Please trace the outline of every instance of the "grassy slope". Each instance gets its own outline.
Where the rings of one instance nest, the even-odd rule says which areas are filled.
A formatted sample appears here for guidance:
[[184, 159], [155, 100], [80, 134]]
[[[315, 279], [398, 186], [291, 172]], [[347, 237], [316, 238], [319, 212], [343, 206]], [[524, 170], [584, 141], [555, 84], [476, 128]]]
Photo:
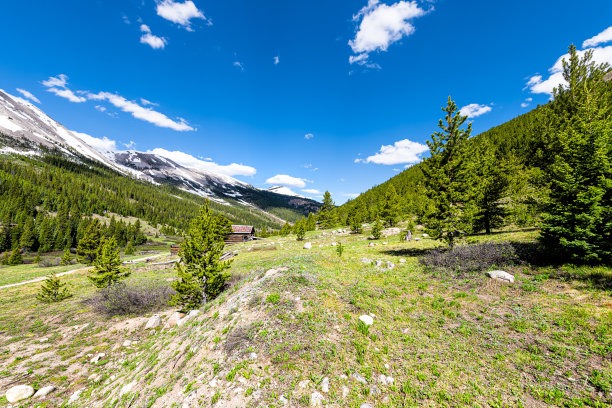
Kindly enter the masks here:
[[[77, 296], [57, 305], [41, 305], [32, 298], [38, 284], [0, 291], [0, 390], [4, 392], [10, 384], [56, 385], [59, 389], [48, 398], [48, 406], [59, 406], [80, 388], [84, 394], [74, 406], [182, 406], [208, 406], [216, 400], [219, 406], [281, 406], [279, 396], [286, 396], [292, 406], [307, 406], [313, 391], [322, 392], [327, 406], [356, 407], [367, 400], [378, 407], [427, 406], [608, 406], [611, 402], [612, 269], [606, 268], [534, 268], [520, 267], [507, 269], [518, 277], [514, 285], [500, 284], [479, 274], [467, 279], [448, 279], [425, 272], [414, 255], [437, 244], [430, 240], [401, 244], [396, 236], [381, 240], [378, 246], [368, 247], [364, 236], [309, 236], [314, 248], [308, 251], [290, 238], [269, 240], [232, 247], [240, 253], [233, 263], [234, 284], [222, 297], [208, 304], [199, 318], [182, 327], [146, 333], [142, 328], [148, 316], [106, 318], [95, 315], [81, 302], [94, 293], [84, 274], [66, 276]], [[165, 281], [174, 275], [168, 267], [142, 264], [133, 266], [131, 281]], [[532, 240], [536, 232], [495, 234], [494, 240]], [[393, 261], [398, 267], [389, 270], [362, 263], [361, 258]], [[374, 324], [368, 331], [358, 329], [358, 316], [375, 313]], [[87, 354], [106, 352], [102, 364], [91, 365]], [[340, 240], [346, 248], [341, 260], [330, 242]], [[379, 383], [380, 374], [394, 377], [392, 386]], [[119, 396], [122, 385], [135, 381], [132, 391]], [[324, 376], [330, 378], [329, 394], [320, 391]], [[138, 344], [122, 348], [124, 339], [139, 340]], [[349, 375], [359, 373], [368, 384], [357, 382]], [[266, 273], [270, 268], [287, 267], [287, 271]], [[103, 377], [97, 382], [87, 379], [98, 372]], [[50, 338], [48, 343], [36, 342], [41, 336]], [[172, 309], [162, 311], [165, 322]], [[475, 242], [490, 239], [476, 236]]]

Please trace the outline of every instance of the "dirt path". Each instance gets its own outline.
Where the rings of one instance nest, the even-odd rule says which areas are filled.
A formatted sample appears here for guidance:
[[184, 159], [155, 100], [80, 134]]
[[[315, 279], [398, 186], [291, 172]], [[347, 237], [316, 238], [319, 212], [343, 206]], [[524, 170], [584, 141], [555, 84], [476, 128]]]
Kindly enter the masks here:
[[[47, 275], [33, 279], [17, 283], [1, 286], [0, 285], [0, 290], [32, 283], [40, 282], [46, 279]], [[162, 254], [153, 255], [128, 261], [126, 264], [131, 264], [135, 263], [149, 259], [153, 259], [161, 257], [166, 255], [168, 255], [164, 253]], [[93, 269], [93, 267], [87, 267], [68, 271], [65, 272], [57, 273], [56, 276], [59, 277]]]

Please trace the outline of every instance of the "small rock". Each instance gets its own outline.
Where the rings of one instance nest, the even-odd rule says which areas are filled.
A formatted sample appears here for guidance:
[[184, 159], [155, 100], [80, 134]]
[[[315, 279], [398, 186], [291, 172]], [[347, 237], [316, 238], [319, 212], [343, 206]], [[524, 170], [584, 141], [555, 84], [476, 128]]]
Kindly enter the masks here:
[[56, 389], [55, 386], [47, 386], [40, 389], [34, 394], [33, 398], [42, 398], [46, 396], [52, 392]]
[[133, 388], [136, 383], [134, 382], [130, 382], [132, 383], [127, 384], [122, 387], [120, 391], [120, 395], [123, 395], [131, 393]]
[[342, 397], [345, 398], [349, 395], [350, 391], [350, 390], [347, 386], [343, 386], [342, 389]]
[[17, 402], [21, 400], [26, 399], [30, 397], [34, 394], [34, 388], [28, 385], [19, 385], [11, 388], [6, 392], [5, 396], [8, 402], [11, 403]]
[[313, 392], [311, 395], [310, 400], [310, 404], [312, 407], [316, 407], [321, 406], [324, 400], [324, 396], [318, 392]]
[[335, 243], [334, 241], [331, 245], [332, 247], [336, 247], [337, 245], [336, 241]]
[[122, 346], [125, 347], [129, 347], [132, 343], [132, 341], [130, 340], [126, 340], [124, 341]]
[[268, 269], [270, 270], [266, 271], [264, 277], [268, 278], [269, 277], [277, 273], [279, 271], [276, 269]]
[[211, 380], [209, 384], [210, 387], [215, 388], [217, 387], [218, 382], [216, 378], [212, 380]]
[[157, 314], [156, 314], [152, 316], [151, 317], [147, 322], [145, 326], [145, 329], [153, 329], [159, 327], [161, 324], [161, 319], [159, 315]]
[[338, 377], [342, 380], [346, 380], [349, 378], [344, 374], [342, 374]]
[[196, 309], [190, 311], [187, 315], [177, 321], [176, 324], [179, 327], [181, 327], [190, 320], [194, 319], [196, 317], [200, 314], [200, 311]]
[[91, 364], [98, 364], [101, 359], [107, 355], [104, 353], [100, 353], [94, 357], [90, 360]]
[[391, 368], [390, 367], [388, 363], [385, 363], [384, 367], [387, 369]]
[[83, 391], [83, 389], [81, 389], [74, 392], [69, 399], [68, 403], [72, 403], [78, 400], [80, 397]]
[[312, 243], [310, 242], [306, 242], [305, 244], [304, 242], [303, 249], [311, 249], [312, 247]]
[[383, 266], [383, 262], [379, 260], [375, 261], [375, 266], [377, 267], [381, 267]]
[[167, 322], [165, 326], [166, 328], [170, 328], [176, 325], [177, 325], [178, 321], [180, 321], [185, 315], [185, 314], [178, 312], [174, 312], [176, 313], [173, 313]]
[[362, 258], [361, 261], [362, 263], [366, 264], [370, 264], [373, 262], [370, 259], [366, 258]]
[[371, 326], [373, 323], [373, 319], [371, 316], [367, 315], [361, 315], [359, 318], [359, 320], [363, 322], [366, 326]]
[[38, 342], [42, 343], [50, 341], [49, 340], [49, 338], [47, 337], [46, 337], [39, 339]]
[[429, 235], [427, 233], [423, 233], [422, 236], [424, 238], [429, 238]]
[[376, 246], [376, 244], [372, 242], [371, 241], [368, 245], [368, 247], [372, 247]]
[[500, 281], [504, 282], [513, 283], [515, 278], [514, 277], [514, 276], [504, 271], [498, 270], [493, 270], [495, 271], [491, 271], [487, 272], [487, 275], [491, 278]]
[[278, 400], [281, 405], [287, 405], [289, 401], [288, 401], [286, 397], [281, 395]]
[[403, 264], [404, 263], [406, 263], [406, 259], [401, 258], [399, 261], [399, 262]]
[[387, 261], [386, 263], [386, 267], [389, 269], [391, 269], [395, 268], [395, 264], [393, 262]]
[[372, 408], [374, 407], [370, 404], [368, 403], [364, 403], [360, 405], [360, 408]]
[[326, 377], [322, 380], [321, 384], [321, 388], [322, 392], [327, 393], [329, 392], [329, 379], [330, 378]]
[[381, 393], [381, 391], [377, 388], [378, 387], [372, 386], [370, 388], [370, 395], [374, 397], [378, 397]]
[[367, 384], [367, 382], [365, 378], [361, 375], [358, 373], [353, 373], [351, 376], [354, 380], [363, 384]]
[[252, 360], [257, 360], [258, 356], [257, 353], [253, 352], [251, 352], [249, 358]]
[[303, 388], [302, 389], [307, 387], [309, 383], [309, 381], [307, 380], [303, 380], [298, 383], [299, 388]]
[[413, 239], [416, 241], [421, 241], [421, 238], [417, 237]]

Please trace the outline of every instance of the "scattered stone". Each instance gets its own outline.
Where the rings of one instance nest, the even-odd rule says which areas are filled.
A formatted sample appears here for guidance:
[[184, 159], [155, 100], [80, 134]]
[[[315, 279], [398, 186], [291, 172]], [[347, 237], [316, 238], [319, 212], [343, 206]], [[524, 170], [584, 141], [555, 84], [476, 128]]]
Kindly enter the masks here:
[[329, 379], [330, 378], [326, 377], [322, 380], [321, 384], [321, 388], [322, 392], [327, 393], [329, 392]]
[[95, 374], [90, 375], [88, 379], [96, 383], [100, 381], [102, 378], [102, 376], [103, 375], [94, 373]]
[[342, 389], [342, 397], [345, 398], [349, 395], [350, 391], [350, 390], [347, 386], [343, 386]]
[[170, 328], [178, 324], [176, 323], [186, 315], [184, 313], [176, 312], [174, 313], [173, 313], [167, 322], [165, 326], [166, 328]]
[[276, 269], [271, 269], [267, 271], [266, 270], [264, 277], [268, 278], [269, 277], [277, 273], [279, 271]]
[[375, 266], [377, 267], [381, 267], [383, 266], [383, 262], [379, 260], [375, 261]]
[[39, 339], [38, 342], [42, 343], [50, 341], [49, 340], [49, 338], [47, 337], [46, 337]]
[[362, 258], [361, 261], [362, 263], [366, 264], [370, 264], [373, 262], [370, 259], [366, 258]]
[[365, 378], [361, 375], [358, 373], [353, 373], [351, 376], [354, 380], [363, 384], [367, 384], [367, 382]]
[[384, 374], [380, 374], [378, 379], [381, 384], [384, 385], [393, 385], [394, 381], [394, 378], [390, 376], [385, 376]]
[[155, 314], [148, 320], [145, 326], [145, 329], [153, 329], [159, 327], [161, 324], [161, 319], [159, 315], [157, 314]]
[[303, 388], [302, 389], [307, 387], [309, 383], [309, 381], [307, 380], [303, 380], [298, 383], [299, 388]]
[[390, 367], [388, 363], [385, 363], [384, 367], [387, 369], [391, 368]]
[[514, 276], [504, 271], [498, 270], [494, 270], [496, 271], [491, 271], [487, 272], [487, 275], [491, 278], [500, 281], [504, 282], [513, 283], [515, 279]]
[[68, 404], [72, 403], [78, 400], [80, 397], [83, 391], [83, 389], [81, 389], [74, 392], [69, 399]]
[[122, 346], [125, 347], [129, 347], [132, 343], [132, 341], [130, 340], [126, 340], [124, 341]]
[[196, 317], [200, 314], [200, 311], [196, 309], [190, 311], [187, 315], [177, 321], [176, 324], [179, 327], [181, 327], [190, 320], [191, 320]]
[[209, 386], [212, 388], [216, 388], [218, 384], [218, 381], [215, 377], [214, 379], [210, 381]]
[[372, 408], [374, 407], [370, 404], [368, 403], [364, 403], [360, 405], [360, 408]]
[[389, 261], [386, 262], [387, 269], [391, 269], [395, 268], [395, 264], [393, 262]]
[[6, 392], [5, 396], [8, 402], [11, 403], [17, 402], [21, 400], [26, 399], [30, 397], [34, 394], [34, 388], [28, 385], [19, 385], [11, 388]]
[[422, 236], [424, 238], [429, 238], [429, 235], [427, 233], [423, 233]]
[[402, 258], [398, 261], [403, 264], [404, 263], [406, 263], [406, 260]]
[[421, 238], [417, 237], [413, 239], [416, 241], [421, 241]]
[[303, 249], [311, 249], [312, 247], [312, 243], [310, 242], [306, 242], [305, 244], [304, 242]]
[[289, 401], [288, 401], [286, 397], [281, 395], [278, 400], [279, 400], [279, 403], [283, 405], [287, 405]]
[[42, 398], [46, 396], [52, 392], [56, 389], [55, 386], [47, 386], [40, 389], [34, 394], [33, 398]]
[[311, 395], [310, 400], [310, 404], [312, 407], [316, 407], [321, 406], [324, 400], [324, 396], [318, 392], [313, 392]]
[[373, 247], [377, 245], [376, 243], [372, 242], [371, 241], [368, 245], [368, 247]]
[[251, 352], [249, 358], [252, 360], [257, 360], [258, 356], [257, 353], [253, 352]]
[[94, 357], [90, 360], [91, 364], [98, 364], [102, 358], [106, 356], [106, 354], [104, 353], [100, 353]]
[[346, 380], [349, 378], [344, 374], [342, 374], [338, 377], [342, 380]]
[[332, 247], [336, 247], [337, 245], [336, 241], [335, 243], [334, 241], [331, 245]]
[[120, 391], [120, 395], [123, 395], [131, 393], [133, 388], [134, 387], [136, 383], [134, 382], [130, 382], [132, 383], [127, 384], [122, 387]]
[[359, 318], [359, 320], [363, 322], [366, 326], [371, 326], [373, 323], [373, 319], [371, 316], [367, 315], [361, 315]]

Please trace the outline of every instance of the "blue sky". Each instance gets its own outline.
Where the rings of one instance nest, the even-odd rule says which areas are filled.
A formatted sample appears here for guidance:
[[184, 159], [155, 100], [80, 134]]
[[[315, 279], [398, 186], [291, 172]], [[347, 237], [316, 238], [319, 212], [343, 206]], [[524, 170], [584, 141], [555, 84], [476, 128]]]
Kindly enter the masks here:
[[26, 0], [4, 4], [0, 19], [1, 52], [0, 87], [10, 93], [28, 92], [39, 101], [39, 107], [68, 128], [101, 139], [99, 147], [121, 149], [153, 150], [187, 164], [220, 171], [262, 188], [278, 183], [315, 198], [328, 188], [338, 204], [384, 181], [427, 154], [422, 146], [435, 128], [448, 94], [470, 115], [476, 133], [506, 121], [548, 100], [552, 87], [559, 83], [558, 60], [572, 42], [581, 49], [592, 48], [599, 60], [612, 62], [612, 1], [573, 2], [565, 1], [396, 1], [392, 0], [316, 1], [199, 0], [45, 1]]

